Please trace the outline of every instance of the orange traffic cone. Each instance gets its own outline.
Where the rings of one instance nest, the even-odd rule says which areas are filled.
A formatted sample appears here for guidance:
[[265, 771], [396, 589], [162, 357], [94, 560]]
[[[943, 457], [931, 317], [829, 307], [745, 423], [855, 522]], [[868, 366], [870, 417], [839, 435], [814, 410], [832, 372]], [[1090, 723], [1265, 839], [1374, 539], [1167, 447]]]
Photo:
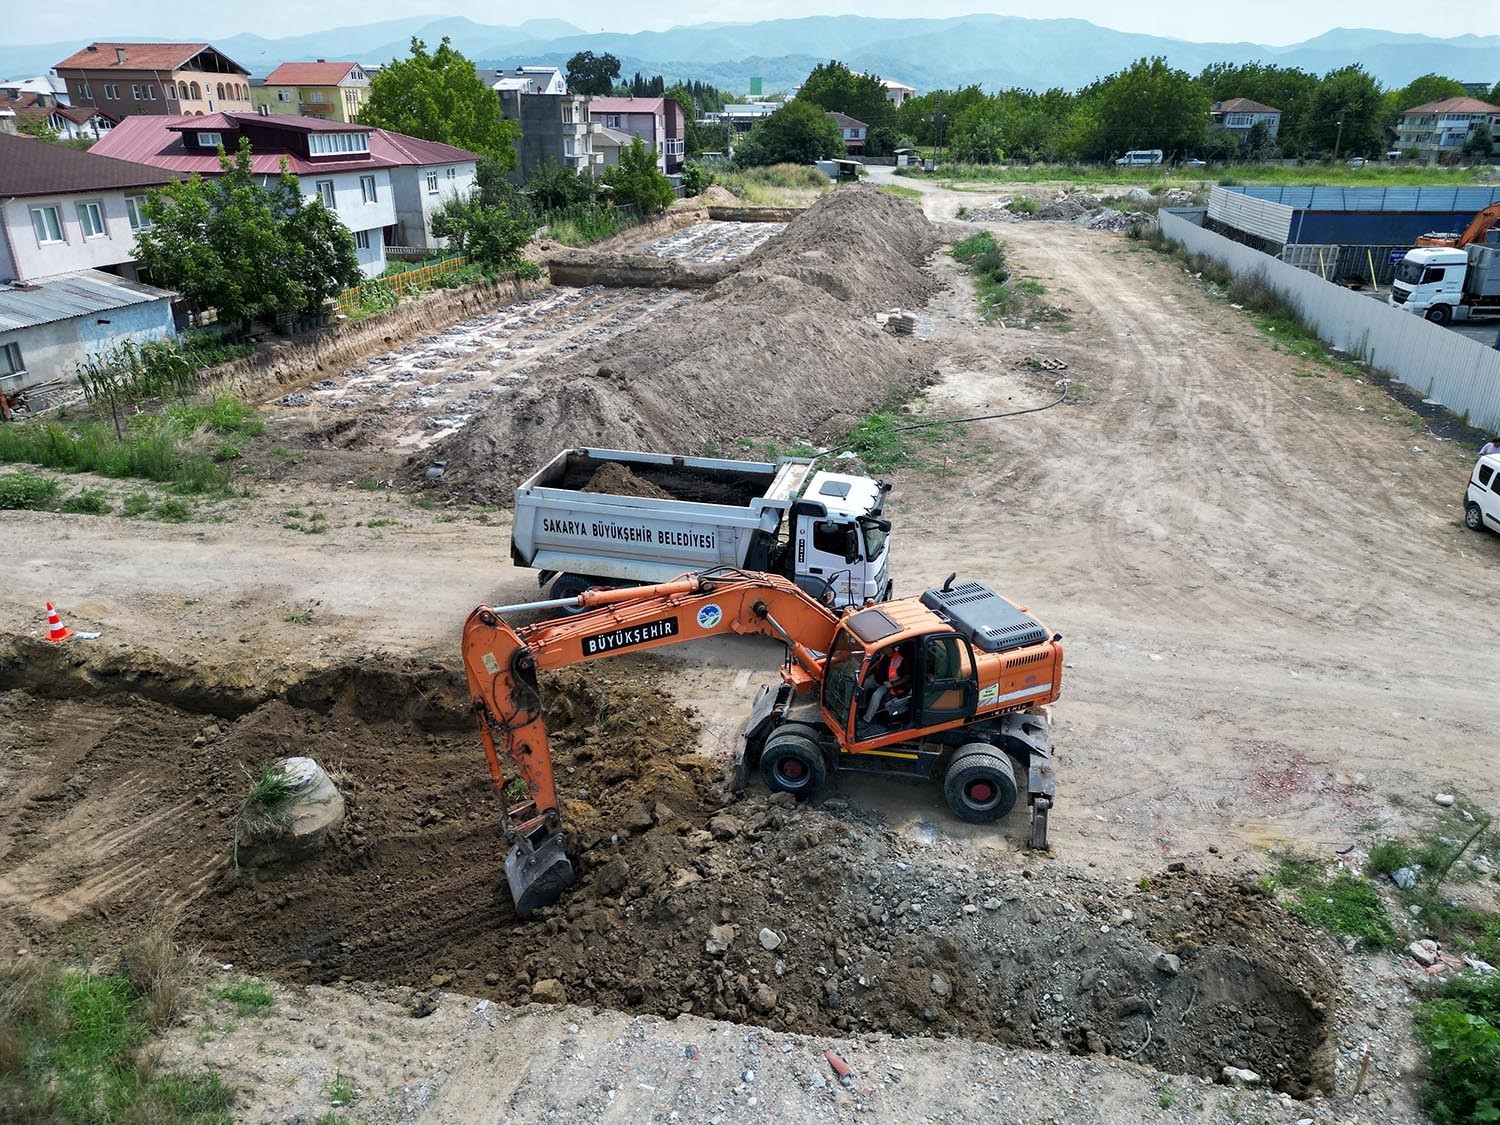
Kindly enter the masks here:
[[48, 640], [52, 642], [61, 642], [74, 635], [74, 632], [63, 625], [57, 612], [51, 603], [47, 601], [46, 606], [48, 617], [49, 635]]

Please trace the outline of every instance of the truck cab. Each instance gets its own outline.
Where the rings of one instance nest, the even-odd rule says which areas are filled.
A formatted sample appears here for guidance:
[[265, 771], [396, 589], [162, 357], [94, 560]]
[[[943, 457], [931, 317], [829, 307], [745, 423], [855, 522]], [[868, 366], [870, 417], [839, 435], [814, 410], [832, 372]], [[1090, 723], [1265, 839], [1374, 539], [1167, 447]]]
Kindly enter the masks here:
[[1486, 529], [1500, 533], [1500, 454], [1490, 454], [1479, 458], [1473, 468], [1466, 490], [1464, 503], [1466, 527], [1477, 532]]
[[887, 600], [891, 594], [889, 536], [890, 522], [882, 517], [884, 499], [889, 486], [868, 478], [818, 471], [792, 509], [795, 521], [789, 546], [791, 553], [788, 577], [817, 598], [829, 592], [838, 606], [862, 605], [867, 602]]
[[1465, 282], [1468, 265], [1468, 255], [1463, 249], [1430, 247], [1420, 247], [1407, 252], [1397, 268], [1388, 302], [1393, 308], [1401, 308], [1439, 324], [1445, 324], [1455, 319], [1455, 311], [1465, 304]]

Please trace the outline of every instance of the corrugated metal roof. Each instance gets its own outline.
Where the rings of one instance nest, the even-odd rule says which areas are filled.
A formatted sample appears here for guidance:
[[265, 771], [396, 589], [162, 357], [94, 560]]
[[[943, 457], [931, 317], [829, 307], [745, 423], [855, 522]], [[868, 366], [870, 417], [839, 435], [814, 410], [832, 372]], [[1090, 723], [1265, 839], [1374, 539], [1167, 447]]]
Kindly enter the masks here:
[[1442, 212], [1473, 213], [1500, 201], [1500, 187], [1417, 187], [1365, 188], [1262, 186], [1231, 186], [1222, 190], [1285, 205], [1297, 210], [1324, 211]]
[[50, 277], [40, 282], [34, 290], [0, 286], [0, 333], [108, 311], [112, 309], [172, 298], [172, 292], [128, 280], [98, 270], [87, 270]]

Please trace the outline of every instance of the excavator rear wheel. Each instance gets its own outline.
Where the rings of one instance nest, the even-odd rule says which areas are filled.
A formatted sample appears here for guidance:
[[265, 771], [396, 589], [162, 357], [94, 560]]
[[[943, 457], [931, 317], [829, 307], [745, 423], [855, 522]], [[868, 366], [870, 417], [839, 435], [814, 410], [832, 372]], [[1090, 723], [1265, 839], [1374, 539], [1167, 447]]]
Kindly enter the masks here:
[[822, 789], [827, 777], [827, 764], [819, 747], [806, 736], [795, 730], [775, 731], [767, 740], [761, 756], [760, 769], [766, 784], [773, 792], [788, 792], [800, 799], [811, 797]]
[[954, 813], [962, 819], [974, 823], [989, 823], [1000, 819], [1010, 812], [1017, 800], [1018, 792], [1013, 765], [1004, 753], [988, 743], [971, 743], [962, 747], [954, 753], [944, 778], [944, 791], [947, 802]]

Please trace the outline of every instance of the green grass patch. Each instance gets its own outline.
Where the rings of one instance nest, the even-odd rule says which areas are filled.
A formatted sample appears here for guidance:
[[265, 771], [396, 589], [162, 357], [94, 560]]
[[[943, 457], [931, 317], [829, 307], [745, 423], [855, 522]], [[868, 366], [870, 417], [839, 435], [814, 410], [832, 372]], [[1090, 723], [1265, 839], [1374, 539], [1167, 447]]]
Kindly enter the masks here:
[[[156, 1032], [176, 1019], [183, 961], [168, 943], [148, 949], [139, 943], [122, 952], [117, 966], [108, 972], [32, 962], [0, 972], [0, 1119], [11, 1121], [61, 1121], [99, 1125], [117, 1122], [230, 1122], [233, 1097], [227, 1086], [213, 1072], [175, 1073], [160, 1069], [148, 1047]], [[175, 1002], [165, 1003], [159, 998], [163, 989], [171, 992]]]
[[923, 194], [920, 190], [893, 184], [881, 184], [879, 190], [900, 198], [920, 204]]
[[[33, 473], [21, 471], [0, 476], [0, 510], [38, 510], [48, 507], [56, 497], [60, 486], [55, 479]], [[1, 432], [10, 427], [0, 427]]]
[[1466, 977], [1449, 980], [1438, 986], [1434, 997], [1417, 1008], [1414, 1022], [1418, 1037], [1428, 1049], [1430, 1074], [1424, 1089], [1424, 1106], [1438, 1125], [1468, 1125], [1473, 1122], [1500, 1122], [1500, 973], [1481, 977]]
[[101, 490], [89, 490], [85, 489], [64, 500], [59, 507], [60, 511], [71, 514], [107, 515], [113, 508]]
[[375, 518], [368, 521], [365, 525], [369, 528], [379, 528], [393, 525], [397, 521], [387, 518]]
[[155, 504], [150, 513], [151, 518], [161, 522], [180, 523], [189, 521], [193, 514], [192, 508], [183, 500], [175, 498], [169, 498]]
[[1040, 210], [1040, 205], [1036, 199], [1026, 196], [1019, 196], [1012, 199], [1005, 205], [1007, 210], [1019, 215], [1034, 215]]
[[122, 503], [121, 515], [125, 517], [137, 517], [147, 512], [152, 507], [152, 499], [145, 491], [126, 495]]
[[998, 241], [990, 231], [981, 231], [956, 244], [951, 252], [955, 260], [968, 267], [975, 283], [982, 317], [987, 321], [1011, 311], [1013, 306], [1013, 292], [1006, 286], [1012, 274], [1006, 260], [1004, 245]]
[[307, 626], [313, 623], [314, 616], [311, 610], [303, 610], [301, 611], [290, 611], [285, 614], [284, 621], [287, 623]]
[[875, 473], [887, 473], [899, 467], [913, 468], [923, 466], [920, 445], [941, 445], [950, 441], [959, 428], [943, 423], [911, 429], [922, 424], [909, 416], [890, 412], [876, 412], [862, 418], [852, 427], [848, 438], [841, 448], [857, 453], [868, 469]]
[[1308, 923], [1345, 937], [1352, 937], [1368, 948], [1388, 948], [1395, 943], [1395, 932], [1380, 895], [1368, 880], [1340, 871], [1330, 875], [1320, 861], [1284, 853], [1272, 853], [1278, 864], [1276, 872], [1264, 880], [1268, 888], [1277, 891], [1283, 906], [1291, 913]]
[[267, 1014], [275, 1008], [275, 999], [268, 987], [263, 982], [247, 978], [241, 978], [230, 985], [215, 989], [213, 996], [228, 1001], [233, 1007], [237, 1016], [242, 1018]]
[[715, 173], [716, 182], [744, 202], [757, 206], [777, 206], [794, 205], [805, 200], [808, 192], [824, 193], [832, 189], [831, 180], [814, 166], [794, 164], [779, 164], [747, 168], [742, 170]]

